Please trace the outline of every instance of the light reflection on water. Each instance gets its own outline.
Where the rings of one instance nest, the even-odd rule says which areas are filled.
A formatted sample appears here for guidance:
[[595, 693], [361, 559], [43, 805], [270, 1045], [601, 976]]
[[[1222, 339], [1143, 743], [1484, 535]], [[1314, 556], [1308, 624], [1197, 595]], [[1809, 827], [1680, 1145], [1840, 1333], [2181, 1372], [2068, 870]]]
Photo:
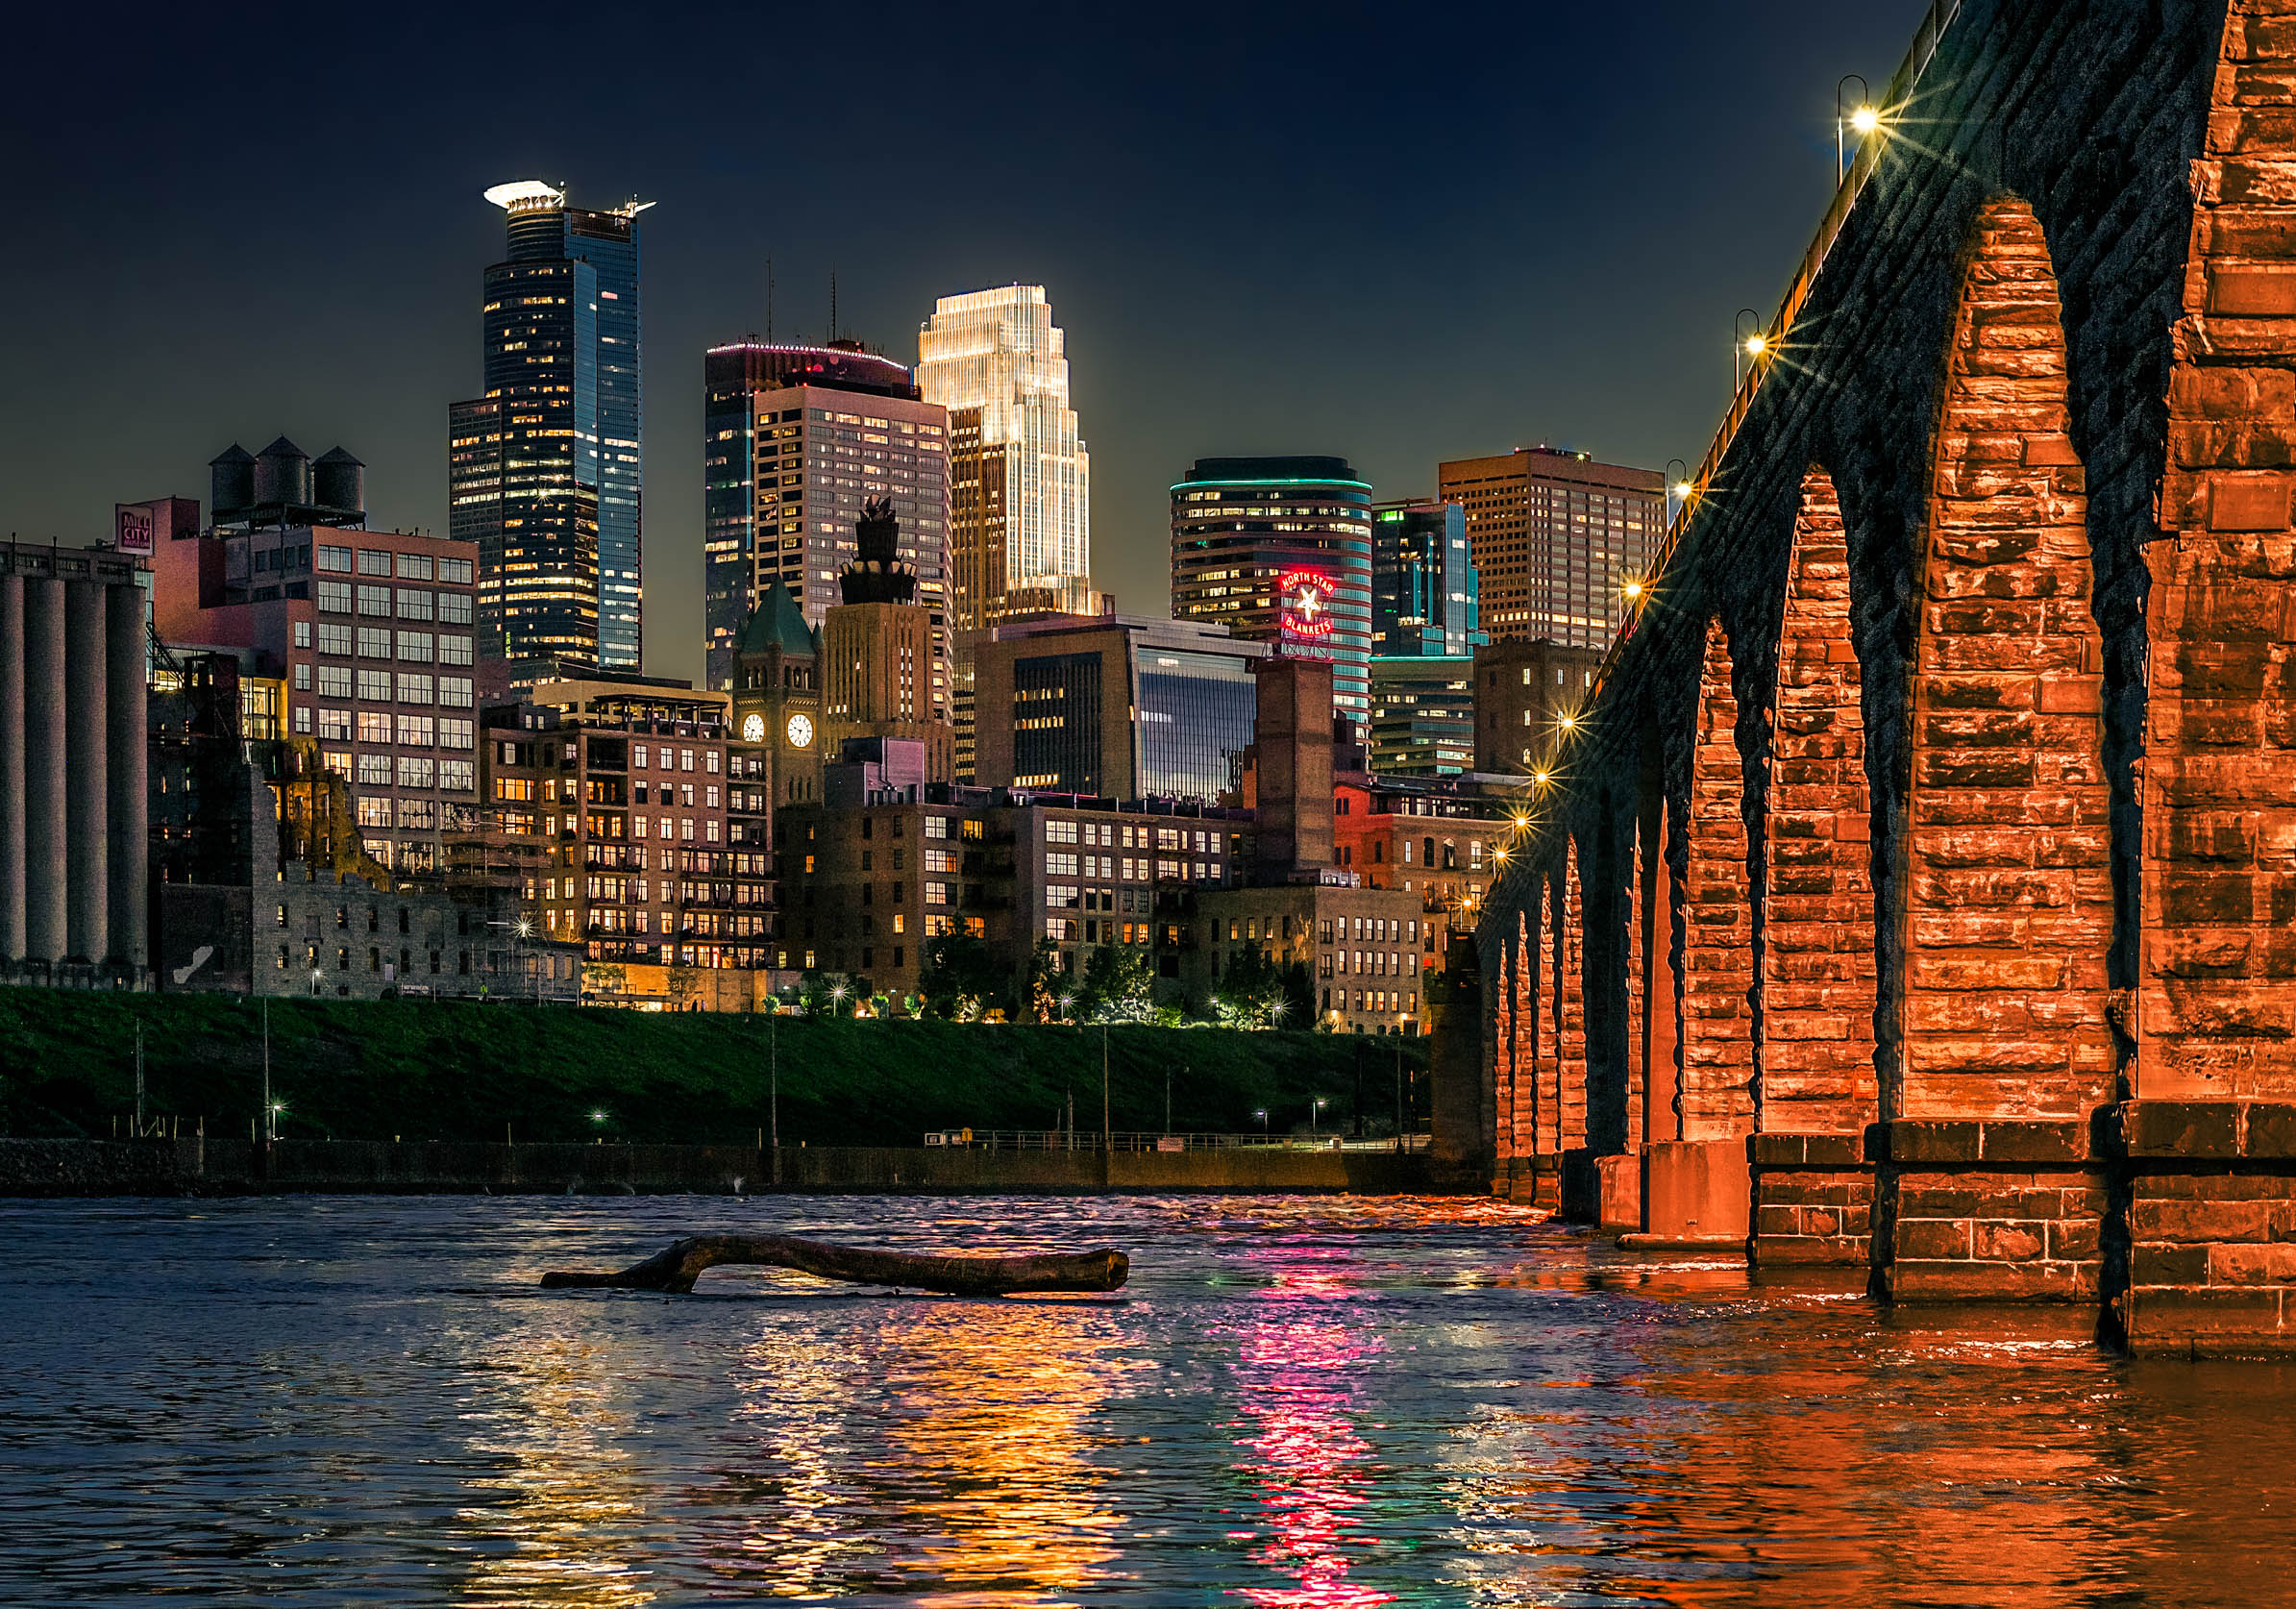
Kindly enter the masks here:
[[[17, 1269], [0, 1292], [0, 1602], [543, 1604], [588, 1609], [769, 1597], [802, 1603], [1250, 1605], [1340, 1609], [1378, 1604], [2259, 1603], [2296, 1600], [2284, 1539], [2296, 1480], [2296, 1370], [2126, 1362], [2100, 1353], [2061, 1316], [1889, 1316], [1840, 1291], [1752, 1288], [1733, 1264], [1628, 1258], [1594, 1239], [1490, 1203], [1263, 1198], [1052, 1201], [371, 1200], [0, 1204]], [[767, 1272], [717, 1271], [692, 1300], [535, 1292], [542, 1268], [621, 1264], [683, 1231], [740, 1227], [919, 1248], [1128, 1247], [1135, 1279], [1122, 1297], [974, 1302], [854, 1292]]]

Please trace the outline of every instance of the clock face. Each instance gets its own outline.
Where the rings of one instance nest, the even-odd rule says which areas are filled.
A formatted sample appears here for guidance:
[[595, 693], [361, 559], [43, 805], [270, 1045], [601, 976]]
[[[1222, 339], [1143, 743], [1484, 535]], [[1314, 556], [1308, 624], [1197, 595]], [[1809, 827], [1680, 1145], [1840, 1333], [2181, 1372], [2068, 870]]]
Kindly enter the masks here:
[[798, 713], [790, 716], [786, 725], [786, 734], [790, 745], [801, 749], [810, 746], [814, 735], [813, 724], [805, 714]]
[[745, 717], [742, 727], [742, 734], [745, 741], [757, 742], [762, 740], [766, 730], [764, 719], [761, 714], [753, 712]]

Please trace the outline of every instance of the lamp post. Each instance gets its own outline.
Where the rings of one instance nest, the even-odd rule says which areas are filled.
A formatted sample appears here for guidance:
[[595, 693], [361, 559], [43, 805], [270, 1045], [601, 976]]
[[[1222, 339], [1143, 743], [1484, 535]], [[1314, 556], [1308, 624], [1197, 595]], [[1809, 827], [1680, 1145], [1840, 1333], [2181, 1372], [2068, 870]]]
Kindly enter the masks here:
[[[1734, 319], [1733, 346], [1734, 359], [1734, 386], [1741, 386], [1754, 362], [1768, 347], [1767, 335], [1760, 328], [1760, 313], [1752, 308], [1741, 308]], [[1756, 320], [1756, 328], [1751, 334], [1745, 334], [1744, 321], [1749, 318]]]
[[1685, 459], [1676, 458], [1667, 460], [1665, 492], [1666, 505], [1668, 524], [1687, 507], [1693, 488], [1691, 479], [1691, 467]]
[[[1879, 125], [1879, 114], [1871, 105], [1869, 87], [1862, 75], [1846, 74], [1837, 84], [1837, 133], [1838, 185], [1846, 178], [1849, 150], [1845, 137], [1845, 129], [1855, 131], [1861, 141]], [[1852, 80], [1860, 84], [1860, 95], [1854, 109], [1845, 112], [1843, 90]]]
[[1267, 1108], [1257, 1108], [1254, 1113], [1255, 1118], [1263, 1125], [1263, 1139], [1265, 1143], [1270, 1137], [1269, 1125], [1269, 1112]]
[[1312, 1101], [1310, 1116], [1310, 1137], [1312, 1141], [1319, 1137], [1319, 1123], [1321, 1110], [1328, 1103], [1325, 1098], [1318, 1097]]
[[311, 993], [314, 998], [320, 996], [323, 979], [323, 970], [314, 965], [310, 973], [310, 981]]
[[1399, 1018], [1395, 1050], [1395, 1068], [1396, 1113], [1395, 1124], [1395, 1148], [1399, 1154], [1404, 1149], [1404, 1087], [1402, 1043], [1402, 1024]]

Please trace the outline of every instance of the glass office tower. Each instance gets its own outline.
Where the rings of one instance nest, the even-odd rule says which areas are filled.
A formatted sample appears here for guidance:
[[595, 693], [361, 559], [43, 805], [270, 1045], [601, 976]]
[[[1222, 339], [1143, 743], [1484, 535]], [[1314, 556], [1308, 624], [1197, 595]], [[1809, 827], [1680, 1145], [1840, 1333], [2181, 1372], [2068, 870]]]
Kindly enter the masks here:
[[1187, 477], [1172, 487], [1172, 609], [1176, 620], [1226, 626], [1238, 638], [1269, 644], [1280, 655], [1332, 662], [1335, 708], [1360, 726], [1369, 716], [1371, 634], [1372, 530], [1369, 484], [1355, 478], [1348, 460], [1325, 456], [1197, 459]]
[[1479, 578], [1470, 557], [1463, 507], [1453, 503], [1417, 501], [1376, 506], [1373, 510], [1372, 656], [1460, 656], [1488, 640], [1479, 624]]
[[562, 189], [528, 180], [490, 188], [485, 198], [506, 210], [508, 253], [485, 274], [483, 395], [450, 408], [451, 533], [481, 544], [480, 624], [488, 654], [509, 661], [513, 682], [524, 686], [554, 672], [560, 661], [636, 671], [642, 665], [642, 420], [638, 213], [652, 204], [633, 201], [605, 211], [569, 208]]
[[983, 628], [1011, 613], [1050, 609], [1078, 614], [1096, 612], [1090, 578], [1089, 458], [1070, 398], [1064, 331], [1054, 324], [1044, 286], [1018, 285], [940, 299], [921, 328], [916, 381], [926, 401], [949, 409], [951, 437], [950, 620], [958, 631]]
[[855, 556], [855, 529], [868, 500], [888, 499], [899, 525], [899, 557], [918, 573], [918, 601], [932, 613], [934, 628], [933, 697], [939, 718], [947, 719], [949, 462], [946, 410], [921, 400], [908, 369], [852, 341], [820, 346], [745, 341], [710, 347], [704, 357], [704, 561], [707, 686], [730, 688], [736, 639], [754, 606], [777, 582], [791, 590], [809, 624], [820, 626], [840, 598], [840, 572]]

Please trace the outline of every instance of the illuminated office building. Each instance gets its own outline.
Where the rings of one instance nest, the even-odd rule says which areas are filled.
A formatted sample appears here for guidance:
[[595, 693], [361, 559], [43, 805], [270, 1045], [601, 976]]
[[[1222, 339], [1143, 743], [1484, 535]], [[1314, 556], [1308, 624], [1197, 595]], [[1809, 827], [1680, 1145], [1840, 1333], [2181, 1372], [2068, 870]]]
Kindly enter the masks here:
[[1090, 580], [1089, 457], [1072, 406], [1063, 330], [1054, 325], [1044, 286], [1019, 285], [941, 299], [920, 331], [917, 381], [926, 400], [948, 409], [951, 443], [950, 624], [958, 631], [974, 631], [1018, 612], [1096, 613]]
[[709, 348], [704, 360], [705, 407], [704, 568], [707, 684], [718, 691], [731, 688], [737, 639], [755, 606], [776, 583], [788, 587], [808, 625], [819, 628], [841, 599], [840, 577], [857, 555], [855, 532], [868, 502], [887, 500], [899, 529], [898, 560], [916, 574], [916, 602], [932, 617], [933, 657], [926, 689], [935, 720], [949, 720], [947, 559], [950, 515], [946, 410], [922, 399], [907, 368], [848, 341], [822, 346], [744, 342]]
[[1643, 575], [1664, 531], [1664, 478], [1658, 472], [1596, 463], [1588, 455], [1539, 447], [1493, 457], [1441, 463], [1438, 497], [1462, 505], [1470, 554], [1481, 582], [1481, 624], [1493, 641], [1543, 639], [1564, 647], [1606, 649], [1624, 619], [1623, 580]]
[[1372, 609], [1372, 529], [1369, 483], [1356, 479], [1348, 460], [1324, 456], [1199, 459], [1172, 490], [1172, 606], [1174, 618], [1190, 624], [1223, 625], [1238, 638], [1269, 644], [1281, 656], [1325, 660], [1333, 664], [1334, 708], [1359, 725], [1369, 716]]
[[638, 213], [651, 204], [632, 201], [605, 212], [569, 208], [563, 190], [531, 180], [489, 188], [485, 198], [506, 210], [509, 255], [485, 274], [483, 394], [450, 408], [450, 533], [481, 547], [480, 611], [485, 653], [509, 662], [511, 681], [524, 687], [566, 665], [636, 670], [642, 659], [642, 475]]
[[1475, 645], [1488, 640], [1479, 626], [1479, 583], [1468, 544], [1463, 507], [1451, 503], [1415, 501], [1377, 505], [1373, 510], [1373, 656], [1453, 656], [1469, 655]]
[[1256, 688], [1252, 666], [1270, 652], [1263, 644], [1236, 640], [1223, 628], [1108, 614], [1092, 617], [1050, 615], [1001, 624], [975, 649], [975, 693], [979, 708], [996, 714], [976, 727], [975, 777], [980, 785], [1042, 790], [1126, 800], [1160, 799], [1215, 803], [1234, 786], [1234, 761], [1253, 740]]

